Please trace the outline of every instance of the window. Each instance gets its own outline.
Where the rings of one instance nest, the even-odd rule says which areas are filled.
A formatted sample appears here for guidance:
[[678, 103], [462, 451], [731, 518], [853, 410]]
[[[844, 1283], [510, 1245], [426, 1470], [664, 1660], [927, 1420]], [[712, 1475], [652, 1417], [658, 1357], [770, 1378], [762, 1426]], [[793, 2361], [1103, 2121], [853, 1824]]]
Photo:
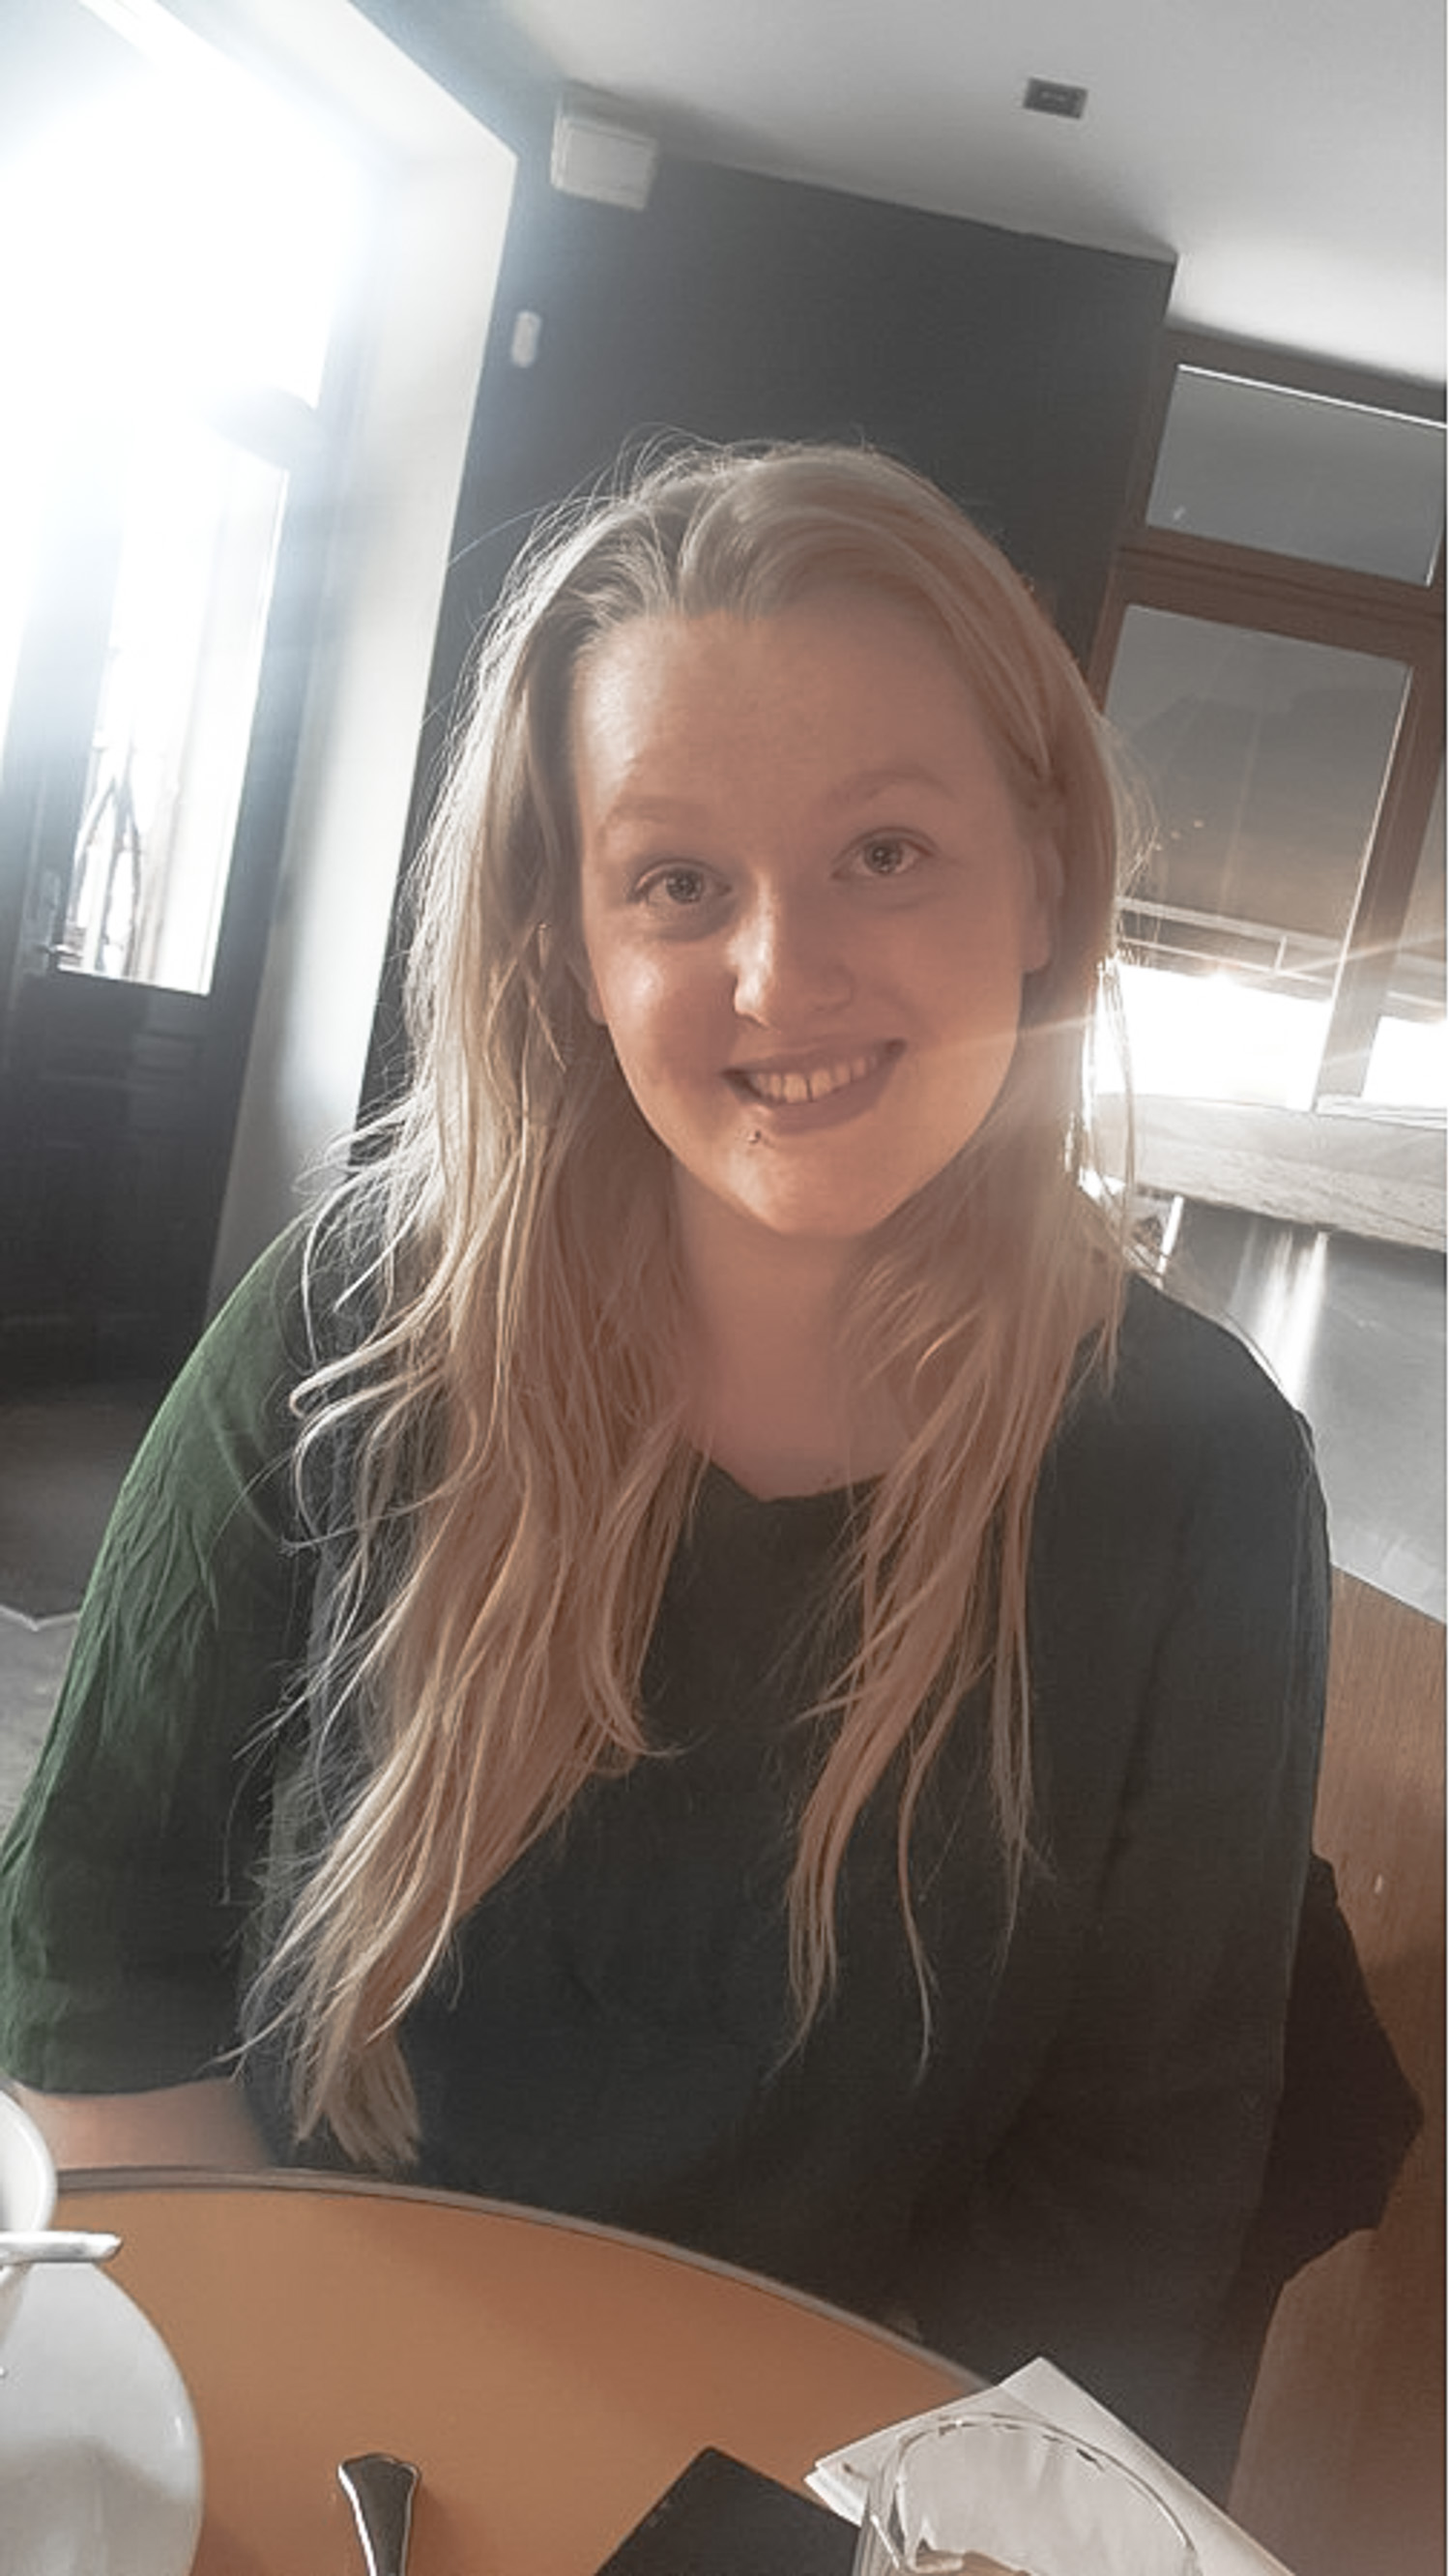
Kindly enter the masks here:
[[209, 984], [253, 718], [287, 476], [281, 467], [185, 417], [154, 425], [131, 457], [122, 495], [122, 539], [81, 824], [56, 925], [55, 963], [61, 968], [205, 993]]
[[1443, 522], [1444, 436], [1437, 421], [1183, 364], [1177, 370], [1146, 514], [1147, 524], [1409, 582], [1429, 583], [1434, 574]]
[[1444, 775], [1442, 769], [1412, 886], [1365, 1077], [1363, 1096], [1367, 1103], [1394, 1107], [1420, 1103], [1445, 1105], [1446, 924]]
[[1099, 636], [1093, 676], [1152, 815], [1151, 841], [1126, 898], [1124, 995], [1135, 1081], [1142, 1092], [1303, 1108], [1357, 1101], [1387, 1111], [1443, 1113], [1446, 1087], [1443, 861], [1443, 429], [1430, 394], [1180, 336], [1170, 344], [1160, 424]]

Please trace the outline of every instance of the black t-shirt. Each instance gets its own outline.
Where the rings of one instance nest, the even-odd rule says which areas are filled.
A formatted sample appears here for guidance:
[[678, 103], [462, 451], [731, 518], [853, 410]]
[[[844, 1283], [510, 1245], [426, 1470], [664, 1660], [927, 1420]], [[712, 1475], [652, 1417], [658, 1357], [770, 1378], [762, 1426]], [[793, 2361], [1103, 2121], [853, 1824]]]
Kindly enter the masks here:
[[[765, 2271], [865, 2312], [910, 2311], [933, 2344], [992, 2374], [1043, 2350], [1146, 2431], [1164, 2438], [1253, 2210], [1278, 2089], [1283, 2011], [1308, 1842], [1322, 1710], [1328, 1586], [1322, 1507], [1305, 1430], [1251, 1358], [1226, 1334], [1135, 1283], [1111, 1385], [1090, 1375], [1060, 1425], [1038, 1488], [1029, 1595], [1035, 1809], [1032, 1857], [1010, 1929], [982, 1767], [981, 1697], [965, 1702], [930, 1779], [912, 1846], [913, 1887], [931, 1980], [928, 2042], [896, 1892], [895, 1810], [889, 1781], [859, 1819], [840, 1882], [840, 1980], [804, 2043], [795, 2044], [783, 1909], [794, 1831], [810, 1771], [811, 1613], [828, 1591], [852, 1502], [844, 1493], [759, 1502], [711, 1466], [671, 1571], [644, 1678], [649, 1755], [622, 1777], [598, 1780], [472, 1913], [402, 2035], [423, 2122], [418, 2180], [620, 2223]], [[235, 2043], [243, 1965], [306, 1756], [307, 1703], [272, 1724], [301, 1672], [324, 1557], [303, 1540], [291, 1492], [289, 1391], [309, 1362], [291, 1237], [261, 1264], [195, 1354], [137, 1460], [97, 1568], [52, 1737], [0, 1863], [0, 2066], [52, 2092], [138, 2090], [203, 2074]], [[290, 2152], [274, 2068], [260, 2058], [248, 2080], [275, 2151]]]

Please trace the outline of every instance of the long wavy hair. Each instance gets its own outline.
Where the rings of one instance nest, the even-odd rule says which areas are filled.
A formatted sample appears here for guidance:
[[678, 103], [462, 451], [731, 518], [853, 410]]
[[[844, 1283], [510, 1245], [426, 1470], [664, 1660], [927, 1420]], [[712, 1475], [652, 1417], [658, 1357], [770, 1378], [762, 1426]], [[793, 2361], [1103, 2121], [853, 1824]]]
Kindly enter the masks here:
[[253, 2004], [252, 2026], [286, 2038], [299, 2137], [326, 2125], [353, 2159], [399, 2167], [416, 2152], [416, 2109], [398, 2032], [465, 1915], [594, 1777], [649, 1756], [639, 1676], [700, 1471], [682, 1402], [684, 1307], [666, 1153], [641, 1119], [581, 986], [568, 730], [574, 675], [613, 629], [644, 616], [768, 618], [826, 589], [893, 601], [922, 623], [966, 683], [1026, 828], [1055, 847], [1061, 872], [1050, 962], [1027, 979], [1018, 1045], [994, 1109], [952, 1163], [856, 1248], [839, 1324], [858, 1381], [886, 1380], [906, 1430], [899, 1456], [869, 1490], [826, 1632], [851, 1643], [823, 1683], [788, 1895], [788, 1952], [800, 2036], [837, 1975], [835, 1890], [854, 1820], [889, 1773], [898, 1790], [896, 1866], [928, 2032], [931, 1987], [910, 1900], [912, 1818], [934, 1755], [974, 1684], [1011, 1916], [1032, 1825], [1026, 1584], [1034, 1485], [1055, 1426], [1083, 1369], [1110, 1356], [1124, 1268], [1111, 1191], [1093, 1188], [1086, 1066], [1111, 951], [1119, 821], [1098, 719], [1065, 646], [1000, 553], [932, 485], [869, 450], [806, 446], [677, 454], [551, 521], [526, 548], [480, 648], [470, 706], [412, 888], [406, 1007], [412, 1080], [317, 1228], [334, 1278], [342, 1242], [356, 1247], [349, 1304], [367, 1317], [345, 1350], [318, 1314], [319, 1367], [300, 1391], [299, 1481], [343, 1454], [349, 1491], [329, 1535], [342, 1564], [310, 1683], [353, 1749], [352, 1792], [304, 1869]]

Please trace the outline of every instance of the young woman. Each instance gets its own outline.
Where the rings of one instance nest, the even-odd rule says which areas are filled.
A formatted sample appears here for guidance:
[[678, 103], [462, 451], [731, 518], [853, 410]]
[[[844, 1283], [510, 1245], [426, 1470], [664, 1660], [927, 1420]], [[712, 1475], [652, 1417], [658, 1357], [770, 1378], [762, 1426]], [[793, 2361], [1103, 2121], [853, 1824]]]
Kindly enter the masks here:
[[1272, 2118], [1318, 1751], [1327, 1589], [1322, 1514], [1303, 1428], [1238, 1345], [1129, 1276], [1112, 1193], [1093, 1183], [1083, 1066], [1111, 949], [1117, 832], [1096, 720], [1067, 654], [1000, 556], [928, 485], [866, 452], [790, 449], [676, 459], [536, 545], [497, 617], [413, 904], [410, 1093], [330, 1204], [262, 1261], [184, 1372], [131, 1476], [91, 1591], [56, 1727], [0, 1873], [0, 2054], [68, 2159], [349, 2162], [636, 2226], [899, 2318], [986, 2372], [1044, 2350], [1165, 2442], [1253, 2209]]

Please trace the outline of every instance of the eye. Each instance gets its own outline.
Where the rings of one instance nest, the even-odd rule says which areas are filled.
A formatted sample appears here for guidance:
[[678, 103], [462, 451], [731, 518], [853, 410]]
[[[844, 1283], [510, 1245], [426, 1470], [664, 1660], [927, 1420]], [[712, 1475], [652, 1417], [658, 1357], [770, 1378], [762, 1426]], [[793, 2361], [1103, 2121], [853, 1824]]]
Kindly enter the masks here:
[[697, 910], [706, 904], [717, 888], [710, 871], [694, 863], [676, 862], [656, 869], [641, 879], [635, 888], [631, 900], [658, 914], [683, 913]]
[[893, 882], [908, 874], [921, 864], [922, 853], [918, 845], [898, 834], [881, 834], [872, 836], [858, 846], [853, 858], [859, 872], [876, 881]]

